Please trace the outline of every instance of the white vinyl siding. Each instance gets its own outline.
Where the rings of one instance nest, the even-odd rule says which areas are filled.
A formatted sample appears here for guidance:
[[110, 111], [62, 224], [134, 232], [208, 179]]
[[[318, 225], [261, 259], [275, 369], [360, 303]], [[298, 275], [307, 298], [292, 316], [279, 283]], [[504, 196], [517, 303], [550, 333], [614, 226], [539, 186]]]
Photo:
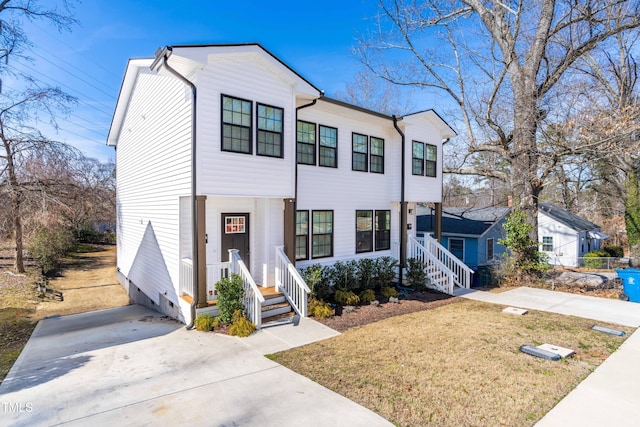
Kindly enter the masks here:
[[143, 69], [138, 76], [118, 141], [116, 156], [117, 165], [118, 265], [122, 274], [126, 276], [154, 302], [159, 303], [159, 294], [164, 294], [170, 301], [177, 303], [180, 249], [179, 242], [179, 226], [180, 196], [189, 196], [190, 188], [191, 101], [183, 83], [170, 77], [156, 75]]

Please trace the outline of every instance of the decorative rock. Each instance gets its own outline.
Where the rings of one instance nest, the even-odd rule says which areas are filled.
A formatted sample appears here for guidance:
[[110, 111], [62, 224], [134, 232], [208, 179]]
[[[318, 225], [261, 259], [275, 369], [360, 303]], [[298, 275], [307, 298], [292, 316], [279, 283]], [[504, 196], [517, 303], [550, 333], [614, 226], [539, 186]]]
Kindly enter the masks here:
[[373, 300], [375, 301], [371, 301], [370, 304], [370, 305], [378, 307], [380, 304], [378, 300]]
[[389, 303], [399, 303], [399, 299], [396, 297], [389, 297]]
[[344, 305], [343, 310], [346, 313], [350, 313], [356, 310], [354, 306], [345, 306]]

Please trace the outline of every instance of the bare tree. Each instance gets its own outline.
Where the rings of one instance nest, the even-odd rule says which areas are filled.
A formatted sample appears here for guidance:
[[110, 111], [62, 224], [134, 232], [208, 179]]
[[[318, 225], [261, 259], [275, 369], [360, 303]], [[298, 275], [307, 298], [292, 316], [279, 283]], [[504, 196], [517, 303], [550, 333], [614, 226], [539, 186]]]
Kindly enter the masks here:
[[[640, 27], [640, 1], [578, 0], [567, 2], [548, 0], [523, 1], [441, 0], [412, 1], [394, 0], [380, 0], [381, 13], [378, 26], [370, 37], [361, 40], [356, 50], [362, 62], [378, 76], [399, 85], [423, 88], [445, 95], [459, 109], [459, 122], [464, 128], [468, 151], [462, 164], [448, 171], [466, 174], [477, 174], [508, 181], [514, 204], [527, 214], [532, 240], [537, 242], [537, 218], [538, 198], [550, 177], [566, 156], [574, 155], [584, 149], [573, 140], [569, 145], [550, 145], [551, 139], [544, 140], [542, 133], [547, 123], [564, 114], [570, 106], [562, 102], [560, 83], [576, 76], [568, 71], [580, 59], [615, 36]], [[508, 171], [484, 170], [468, 161], [478, 153], [494, 153], [508, 164]]]
[[394, 85], [387, 81], [376, 76], [368, 70], [363, 70], [356, 75], [352, 83], [347, 84], [344, 92], [337, 92], [335, 95], [336, 98], [358, 106], [389, 115], [401, 115], [413, 112], [414, 106], [411, 99], [413, 94], [409, 91], [402, 91], [398, 86]]

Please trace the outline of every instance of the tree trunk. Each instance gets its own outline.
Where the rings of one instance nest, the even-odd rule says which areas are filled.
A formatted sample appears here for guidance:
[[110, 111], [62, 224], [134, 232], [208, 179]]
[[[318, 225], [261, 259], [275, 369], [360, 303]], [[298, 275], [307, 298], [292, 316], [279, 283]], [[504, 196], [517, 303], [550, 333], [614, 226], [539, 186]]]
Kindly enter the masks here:
[[625, 203], [625, 222], [627, 234], [629, 250], [629, 257], [633, 267], [637, 267], [640, 262], [640, 184], [636, 173], [632, 172], [629, 177], [627, 184], [626, 198]]
[[23, 232], [20, 209], [21, 202], [18, 195], [15, 195], [13, 202], [13, 221], [15, 249], [15, 258], [14, 267], [17, 273], [24, 273], [25, 271], [23, 256]]

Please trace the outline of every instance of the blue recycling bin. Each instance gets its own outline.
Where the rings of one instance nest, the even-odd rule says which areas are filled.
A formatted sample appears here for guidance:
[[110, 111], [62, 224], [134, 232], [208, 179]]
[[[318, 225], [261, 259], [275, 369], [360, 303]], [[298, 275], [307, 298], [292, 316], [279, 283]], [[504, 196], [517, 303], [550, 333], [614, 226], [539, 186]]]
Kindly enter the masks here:
[[623, 284], [623, 289], [624, 293], [628, 296], [629, 301], [636, 302], [640, 302], [640, 270], [638, 269], [628, 268], [630, 269], [616, 270], [618, 277], [622, 280]]

